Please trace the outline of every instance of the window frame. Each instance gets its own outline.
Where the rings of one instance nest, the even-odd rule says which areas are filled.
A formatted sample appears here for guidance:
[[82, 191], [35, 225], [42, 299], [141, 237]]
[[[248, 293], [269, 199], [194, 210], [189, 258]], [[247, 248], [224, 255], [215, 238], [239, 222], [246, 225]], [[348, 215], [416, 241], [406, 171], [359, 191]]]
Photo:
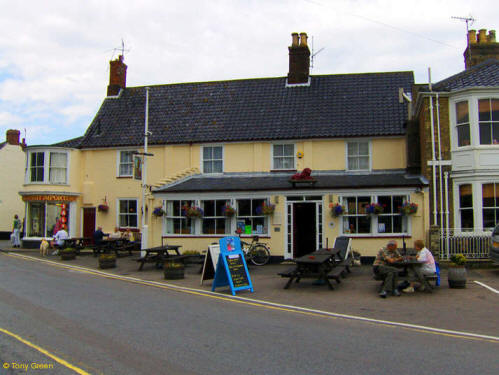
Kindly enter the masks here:
[[[372, 170], [372, 144], [371, 140], [367, 139], [359, 139], [355, 140], [345, 140], [345, 170], [349, 172], [364, 172]], [[367, 155], [360, 155], [360, 147], [357, 147], [359, 154], [350, 156], [349, 151], [349, 144], [356, 144], [358, 145], [362, 143], [367, 143], [368, 153]], [[359, 167], [355, 169], [351, 168], [349, 162], [350, 158], [354, 158], [358, 159], [367, 157], [367, 169], [360, 169], [360, 163], [358, 163]]]
[[[117, 177], [122, 178], [133, 178], [134, 166], [134, 152], [136, 152], [136, 150], [117, 150]], [[131, 158], [129, 162], [122, 162], [122, 155], [125, 153], [130, 153]], [[122, 165], [127, 165], [129, 168], [130, 172], [129, 174], [121, 173]]]
[[[394, 197], [401, 197], [403, 202], [410, 202], [410, 193], [404, 192], [377, 192], [373, 194], [360, 192], [357, 194], [348, 194], [340, 195], [339, 198], [341, 204], [345, 206], [345, 213], [342, 215], [340, 231], [342, 235], [346, 235], [356, 237], [397, 237], [411, 234], [411, 221], [407, 215], [401, 215], [397, 210], [397, 208], [393, 207], [392, 212], [375, 215], [366, 214], [364, 210], [359, 210], [359, 212], [349, 213], [348, 199], [355, 198], [356, 200], [356, 209], [359, 207], [358, 198], [369, 198], [369, 204], [379, 203], [379, 197], [391, 197], [392, 201]], [[402, 232], [393, 232], [379, 231], [379, 217], [391, 217], [400, 216], [402, 221], [401, 226]], [[359, 218], [368, 218], [370, 231], [358, 233], [358, 222]], [[356, 218], [357, 223], [356, 232], [350, 232], [347, 226], [349, 221], [348, 218]]]
[[[478, 145], [483, 146], [495, 146], [499, 145], [499, 119], [493, 119], [493, 111], [492, 100], [499, 102], [499, 98], [489, 97], [478, 97], [477, 100], [477, 117], [478, 141]], [[487, 120], [480, 120], [480, 101], [487, 101], [489, 105], [489, 112], [490, 118]], [[489, 133], [490, 139], [490, 143], [482, 143], [482, 125], [487, 126]], [[498, 138], [494, 138], [494, 128], [497, 128], [497, 133]]]
[[[181, 199], [165, 199], [164, 202], [166, 214], [164, 216], [164, 229], [163, 231], [164, 235], [173, 236], [189, 236], [196, 235], [196, 224], [194, 219], [189, 218], [182, 215], [182, 208], [185, 204], [192, 205], [197, 205], [197, 200]], [[172, 212], [174, 208], [175, 203], [173, 202], [178, 202], [178, 212]], [[179, 228], [180, 232], [175, 234], [176, 223], [180, 224]], [[189, 233], [182, 233], [182, 230], [185, 228], [189, 229]], [[172, 232], [168, 232], [168, 229], [171, 223], [173, 230]]]
[[[200, 235], [217, 236], [231, 235], [231, 217], [225, 216], [221, 210], [224, 205], [228, 203], [231, 204], [230, 200], [224, 199], [200, 199], [200, 206], [203, 210], [204, 214], [201, 220], [200, 231]], [[215, 233], [205, 233], [205, 221], [214, 222]], [[214, 202], [214, 210], [215, 215], [211, 216], [207, 216], [206, 202]], [[220, 220], [224, 220], [224, 228], [223, 233], [217, 233], [217, 224]], [[219, 207], [220, 212], [217, 212], [217, 202], [223, 203], [221, 207]]]
[[[216, 144], [212, 144], [214, 145], [203, 145], [201, 148], [200, 153], [201, 153], [200, 157], [200, 161], [202, 173], [206, 174], [210, 174], [223, 173], [224, 171], [224, 145]], [[214, 150], [212, 150], [216, 148], [221, 148], [221, 159], [215, 159], [214, 156]], [[219, 171], [213, 171], [215, 163], [219, 161], [221, 161], [221, 170]], [[211, 149], [211, 159], [209, 159], [205, 160], [205, 149]], [[205, 169], [205, 162], [209, 162], [211, 163], [212, 171], [208, 173]]]
[[[137, 198], [117, 198], [116, 213], [116, 226], [120, 228], [124, 228], [137, 229], [139, 228], [139, 199]], [[131, 212], [123, 213], [121, 211], [121, 202], [123, 202], [124, 201], [130, 201], [128, 202], [134, 201], [135, 203], [135, 213], [129, 213]], [[127, 225], [123, 225], [121, 221], [121, 219], [124, 214], [128, 217], [136, 216], [136, 226]], [[130, 224], [130, 220], [127, 220], [126, 224]]]
[[[70, 165], [69, 156], [69, 151], [64, 149], [43, 149], [45, 150], [36, 149], [34, 150], [29, 150], [26, 157], [25, 184], [36, 184], [59, 185], [69, 185], [69, 180]], [[51, 158], [52, 154], [65, 154], [64, 162], [66, 167], [51, 167]], [[61, 182], [53, 181], [50, 174], [54, 168], [64, 169], [64, 181]], [[33, 156], [39, 154], [43, 154], [43, 164], [37, 165], [33, 167], [31, 163]], [[41, 172], [42, 179], [33, 180], [33, 169], [35, 168]]]
[[[473, 142], [472, 129], [472, 114], [470, 110], [470, 99], [461, 99], [463, 100], [458, 100], [454, 102], [454, 119], [455, 137], [456, 139], [455, 144], [457, 148], [467, 147], [471, 146]], [[458, 114], [458, 105], [463, 104], [461, 103], [466, 103], [467, 111], [467, 121], [457, 122], [459, 121]], [[464, 129], [466, 126], [468, 139], [464, 138], [462, 141], [463, 144], [460, 144], [461, 142], [460, 134], [463, 133], [458, 129]], [[468, 142], [466, 145], [466, 141]]]
[[[297, 144], [288, 142], [289, 143], [272, 143], [271, 146], [271, 170], [276, 171], [283, 171], [296, 170], [296, 145]], [[292, 167], [288, 168], [277, 168], [276, 165], [276, 158], [279, 158], [283, 160], [292, 158], [293, 160]], [[291, 155], [284, 155], [284, 147], [290, 145], [294, 146]], [[283, 147], [283, 155], [276, 155], [275, 152], [275, 146], [279, 146]]]
[[[481, 209], [482, 221], [482, 226], [483, 230], [494, 230], [495, 226], [499, 224], [499, 182], [482, 182], [481, 185], [482, 211]], [[485, 205], [484, 191], [486, 185], [491, 185], [494, 192], [494, 205], [490, 206]], [[494, 219], [494, 224], [491, 226], [485, 226], [485, 211], [493, 211]]]

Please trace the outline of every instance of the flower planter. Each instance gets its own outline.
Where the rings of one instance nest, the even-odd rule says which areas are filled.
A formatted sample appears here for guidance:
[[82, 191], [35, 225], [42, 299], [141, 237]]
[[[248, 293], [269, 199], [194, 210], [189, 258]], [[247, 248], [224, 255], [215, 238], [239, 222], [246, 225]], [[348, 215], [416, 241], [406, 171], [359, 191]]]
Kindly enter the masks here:
[[76, 253], [74, 252], [61, 252], [60, 255], [61, 260], [74, 260], [76, 257]]
[[467, 275], [466, 268], [464, 267], [460, 267], [450, 266], [448, 269], [448, 283], [450, 288], [464, 288], [466, 287]]
[[163, 267], [164, 271], [164, 278], [168, 280], [183, 279], [184, 277], [184, 264], [180, 263], [165, 262]]

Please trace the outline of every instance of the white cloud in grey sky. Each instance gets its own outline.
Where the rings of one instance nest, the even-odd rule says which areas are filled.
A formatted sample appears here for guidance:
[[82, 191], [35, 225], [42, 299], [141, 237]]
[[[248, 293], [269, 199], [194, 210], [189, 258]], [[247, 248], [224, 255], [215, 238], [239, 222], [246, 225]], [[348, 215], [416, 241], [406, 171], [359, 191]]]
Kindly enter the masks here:
[[315, 58], [312, 74], [329, 74], [392, 71], [414, 71], [417, 83], [427, 82], [427, 67], [432, 66], [432, 81], [438, 81], [464, 69], [463, 54], [466, 44], [465, 24], [450, 17], [473, 15], [477, 20], [471, 29], [496, 29], [499, 11], [495, 1], [484, 0], [476, 2], [463, 1], [325, 0], [239, 0], [127, 1], [123, 0], [77, 1], [17, 1], [0, 0], [0, 130], [3, 135], [8, 128], [27, 129], [27, 144], [48, 144], [83, 135], [105, 97], [109, 71], [109, 60], [119, 54], [113, 48], [120, 47], [122, 37], [126, 44], [127, 86], [140, 86], [169, 83], [283, 76], [288, 72], [288, 47], [291, 41], [291, 32], [305, 32], [314, 37], [315, 50], [325, 48]]

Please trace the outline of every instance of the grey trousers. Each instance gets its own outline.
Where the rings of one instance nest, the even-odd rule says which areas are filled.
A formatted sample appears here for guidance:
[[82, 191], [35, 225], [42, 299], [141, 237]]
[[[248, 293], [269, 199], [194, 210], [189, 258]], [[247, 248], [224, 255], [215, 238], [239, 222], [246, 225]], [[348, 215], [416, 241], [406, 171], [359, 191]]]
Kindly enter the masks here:
[[382, 289], [387, 292], [393, 292], [397, 287], [397, 277], [400, 269], [391, 266], [381, 265], [374, 268], [374, 272], [379, 275], [384, 279]]

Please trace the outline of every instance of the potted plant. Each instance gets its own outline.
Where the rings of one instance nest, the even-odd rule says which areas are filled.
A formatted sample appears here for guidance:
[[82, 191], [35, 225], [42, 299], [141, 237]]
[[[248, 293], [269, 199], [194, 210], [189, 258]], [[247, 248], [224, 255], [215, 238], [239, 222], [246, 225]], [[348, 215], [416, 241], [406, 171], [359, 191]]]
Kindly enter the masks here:
[[76, 258], [76, 252], [74, 248], [67, 248], [60, 250], [60, 254], [61, 260], [72, 260]]
[[232, 217], [234, 216], [236, 211], [235, 210], [231, 205], [227, 203], [223, 206], [222, 211], [223, 215], [227, 217]]
[[204, 213], [202, 209], [200, 207], [194, 206], [183, 206], [182, 209], [182, 215], [188, 218], [198, 218], [202, 217]]
[[154, 216], [159, 217], [163, 216], [165, 213], [165, 212], [161, 206], [154, 208], [153, 213]]
[[183, 279], [184, 277], [184, 271], [185, 267], [183, 263], [178, 261], [170, 260], [165, 261], [163, 268], [164, 270], [164, 278], [169, 280], [178, 279]]
[[109, 208], [110, 207], [106, 204], [108, 203], [106, 203], [98, 205], [98, 211], [101, 212], [108, 212]]
[[331, 216], [334, 217], [338, 217], [342, 215], [345, 211], [345, 207], [344, 206], [337, 203], [336, 204], [330, 203], [329, 207], [331, 210]]
[[378, 203], [372, 203], [365, 206], [366, 212], [367, 214], [374, 215], [378, 215], [383, 213], [384, 211], [384, 206]]
[[465, 266], [466, 262], [466, 257], [462, 254], [456, 254], [451, 256], [450, 261], [448, 272], [448, 282], [450, 288], [465, 288], [466, 284], [467, 275]]
[[273, 204], [268, 204], [264, 202], [263, 203], [262, 205], [257, 207], [256, 210], [256, 214], [259, 215], [264, 214], [262, 215], [268, 216], [273, 215], [273, 214], [275, 210], [275, 205]]
[[114, 254], [100, 254], [98, 260], [99, 264], [99, 268], [104, 269], [111, 268], [115, 268], [116, 266], [116, 255]]
[[415, 203], [408, 202], [404, 202], [399, 208], [401, 215], [407, 215], [405, 216], [411, 215], [416, 213], [418, 209], [418, 205]]

